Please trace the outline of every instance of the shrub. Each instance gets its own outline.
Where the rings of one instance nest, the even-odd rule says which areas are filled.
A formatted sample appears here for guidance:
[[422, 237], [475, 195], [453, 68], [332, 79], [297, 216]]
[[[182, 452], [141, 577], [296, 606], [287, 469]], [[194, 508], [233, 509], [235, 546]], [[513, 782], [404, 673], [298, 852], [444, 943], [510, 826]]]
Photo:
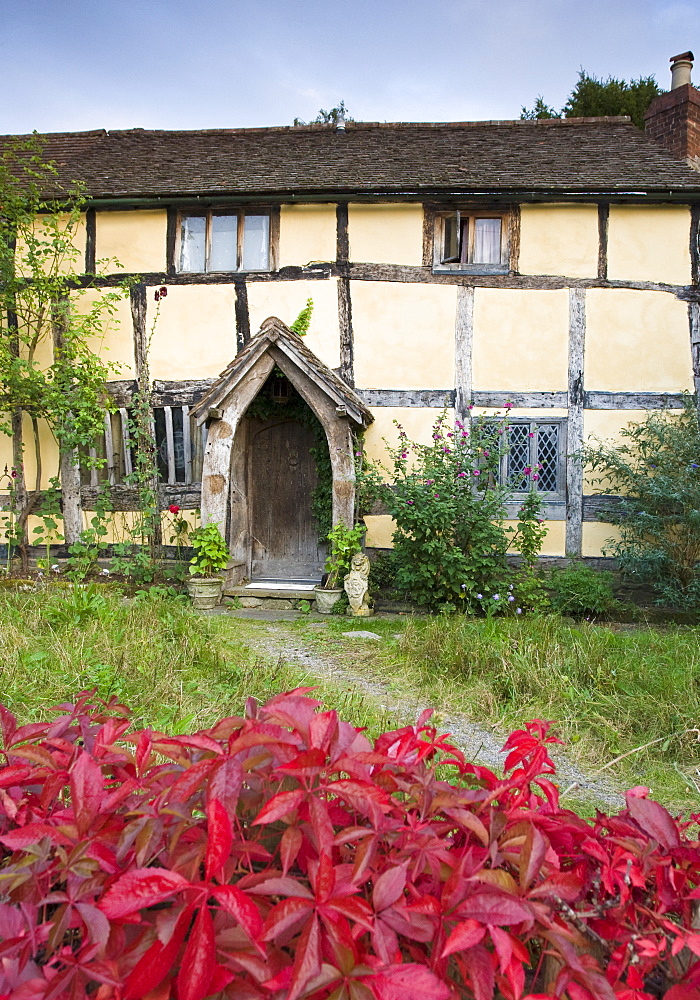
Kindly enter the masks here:
[[613, 573], [606, 571], [596, 571], [580, 562], [574, 562], [570, 567], [553, 569], [549, 583], [551, 604], [559, 613], [582, 617], [586, 615], [607, 615], [621, 606], [613, 593]]
[[0, 769], [0, 942], [0, 995], [9, 1000], [95, 997], [99, 1000], [240, 998], [279, 1000], [395, 1000], [403, 996], [428, 1000], [512, 998], [540, 989], [574, 1000], [647, 1000], [649, 992], [682, 982], [691, 997], [700, 985], [700, 938], [691, 921], [700, 878], [700, 844], [690, 838], [690, 824], [676, 821], [641, 788], [628, 793], [625, 812], [589, 823], [559, 806], [547, 723], [533, 722], [508, 737], [504, 778], [471, 763], [421, 716], [416, 725], [383, 734], [371, 745], [364, 735], [297, 689], [259, 706], [250, 700], [244, 717], [231, 717], [192, 735], [169, 736], [149, 730], [130, 732], [126, 708], [113, 702], [94, 706], [85, 692], [74, 705], [61, 705], [55, 721], [20, 727], [8, 710], [0, 709], [7, 765]]
[[630, 425], [621, 432], [624, 439], [622, 444], [599, 443], [584, 450], [586, 462], [597, 476], [598, 485], [607, 492], [616, 491], [623, 495], [622, 503], [606, 511], [603, 519], [618, 526], [621, 538], [609, 546], [625, 573], [654, 587], [661, 602], [680, 608], [694, 608], [700, 603], [700, 432], [693, 402], [689, 399], [682, 414], [674, 415], [651, 411], [643, 422]]
[[476, 417], [468, 427], [457, 421], [452, 427], [445, 410], [434, 424], [431, 445], [423, 445], [409, 440], [405, 431], [398, 424], [399, 442], [397, 449], [388, 448], [393, 463], [390, 471], [377, 465], [361, 472], [359, 476], [365, 498], [380, 499], [397, 524], [393, 538], [397, 588], [418, 605], [433, 610], [474, 610], [478, 605], [477, 592], [493, 591], [503, 579], [508, 537], [503, 527], [504, 505], [507, 488], [498, 484], [498, 470], [507, 418], [496, 421]]
[[201, 526], [193, 531], [191, 537], [191, 544], [195, 551], [190, 561], [189, 570], [190, 575], [204, 578], [213, 577], [227, 566], [230, 556], [228, 546], [219, 529], [215, 523], [210, 523], [205, 526]]
[[365, 525], [361, 523], [355, 524], [351, 529], [342, 523], [338, 523], [328, 532], [327, 539], [330, 544], [330, 551], [325, 563], [325, 570], [328, 575], [325, 584], [326, 589], [342, 587], [345, 576], [350, 573], [352, 559], [357, 553], [361, 552], [362, 540], [367, 529]]

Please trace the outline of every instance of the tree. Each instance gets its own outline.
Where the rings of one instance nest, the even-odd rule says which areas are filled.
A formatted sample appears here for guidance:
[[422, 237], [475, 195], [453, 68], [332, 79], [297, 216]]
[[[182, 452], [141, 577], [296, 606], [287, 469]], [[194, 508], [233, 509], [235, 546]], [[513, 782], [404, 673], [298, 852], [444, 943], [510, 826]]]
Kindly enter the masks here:
[[624, 80], [610, 76], [606, 79], [600, 79], [581, 69], [577, 82], [559, 114], [553, 108], [546, 104], [541, 95], [537, 99], [532, 109], [522, 107], [520, 117], [524, 120], [528, 120], [561, 117], [568, 118], [628, 115], [639, 128], [644, 128], [644, 114], [650, 103], [663, 92], [653, 76], [641, 77], [628, 83]]
[[532, 109], [528, 109], [524, 105], [521, 109], [520, 120], [528, 120], [551, 119], [559, 117], [555, 109], [544, 102], [542, 95], [539, 94]]
[[295, 118], [293, 124], [297, 126], [311, 124], [332, 124], [336, 125], [342, 122], [354, 122], [355, 120], [349, 113], [344, 101], [345, 100], [341, 100], [338, 105], [329, 110], [320, 109], [315, 119], [307, 122], [299, 118]]
[[[58, 444], [65, 534], [69, 544], [78, 540], [82, 527], [78, 449], [88, 450], [102, 434], [105, 410], [111, 409], [104, 382], [115, 367], [104, 361], [91, 345], [100, 342], [125, 288], [95, 290], [97, 275], [84, 275], [83, 254], [77, 245], [85, 202], [81, 190], [59, 191], [53, 166], [42, 161], [38, 138], [22, 145], [6, 147], [0, 155], [0, 410], [0, 431], [12, 437], [16, 512], [15, 536], [27, 564], [27, 519], [40, 503], [43, 466], [40, 425], [43, 420]], [[24, 451], [31, 446], [36, 461], [33, 489], [28, 489], [24, 472]], [[53, 188], [55, 197], [44, 194]]]

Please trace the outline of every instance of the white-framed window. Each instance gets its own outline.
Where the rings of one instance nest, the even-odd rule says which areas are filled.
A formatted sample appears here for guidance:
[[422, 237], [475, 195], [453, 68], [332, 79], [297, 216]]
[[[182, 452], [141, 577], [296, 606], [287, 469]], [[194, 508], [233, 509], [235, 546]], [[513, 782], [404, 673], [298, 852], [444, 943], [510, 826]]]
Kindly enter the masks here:
[[508, 451], [501, 458], [499, 476], [501, 483], [510, 485], [514, 495], [522, 495], [534, 489], [546, 499], [564, 499], [566, 494], [566, 418], [537, 419], [533, 418], [511, 418], [508, 425], [507, 436]]
[[270, 214], [259, 210], [223, 209], [196, 211], [181, 213], [180, 218], [178, 244], [176, 250], [176, 271], [203, 273], [208, 272], [270, 271], [271, 252], [270, 247]]
[[465, 273], [503, 273], [509, 269], [508, 212], [459, 209], [448, 212], [436, 212], [434, 239], [433, 270], [458, 271]]

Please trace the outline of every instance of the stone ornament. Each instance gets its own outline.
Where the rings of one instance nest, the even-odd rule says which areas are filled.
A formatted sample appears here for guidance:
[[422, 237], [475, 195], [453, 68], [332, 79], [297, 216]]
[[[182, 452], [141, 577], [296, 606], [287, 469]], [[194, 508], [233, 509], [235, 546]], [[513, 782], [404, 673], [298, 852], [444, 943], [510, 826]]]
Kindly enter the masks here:
[[357, 553], [352, 557], [350, 573], [345, 576], [344, 583], [344, 588], [349, 601], [351, 615], [357, 617], [368, 617], [374, 613], [369, 604], [368, 578], [370, 571], [370, 560], [364, 553]]

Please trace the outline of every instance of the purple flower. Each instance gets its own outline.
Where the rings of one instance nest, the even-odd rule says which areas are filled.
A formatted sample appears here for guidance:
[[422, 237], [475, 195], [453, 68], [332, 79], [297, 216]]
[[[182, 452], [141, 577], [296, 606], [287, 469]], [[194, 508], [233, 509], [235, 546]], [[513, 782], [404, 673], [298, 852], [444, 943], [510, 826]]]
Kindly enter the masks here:
[[436, 494], [434, 495], [435, 499], [440, 499], [439, 494]]
[[518, 614], [518, 615], [522, 613], [522, 609], [520, 608], [516, 608], [516, 614]]
[[408, 500], [407, 503], [409, 505], [413, 505], [414, 503], [414, 501], [412, 500]]
[[538, 474], [534, 474], [532, 477], [533, 481], [535, 481], [539, 480], [539, 476]]
[[473, 471], [473, 475], [476, 477], [480, 476], [480, 470], [476, 469], [474, 470]]
[[483, 595], [481, 593], [477, 593], [476, 596], [477, 599], [479, 600], [483, 599]]
[[509, 602], [513, 602], [515, 599], [515, 598], [512, 594], [508, 596], [508, 600]]
[[500, 600], [500, 595], [498, 594], [494, 594], [493, 596], [493, 600], [496, 601]]

